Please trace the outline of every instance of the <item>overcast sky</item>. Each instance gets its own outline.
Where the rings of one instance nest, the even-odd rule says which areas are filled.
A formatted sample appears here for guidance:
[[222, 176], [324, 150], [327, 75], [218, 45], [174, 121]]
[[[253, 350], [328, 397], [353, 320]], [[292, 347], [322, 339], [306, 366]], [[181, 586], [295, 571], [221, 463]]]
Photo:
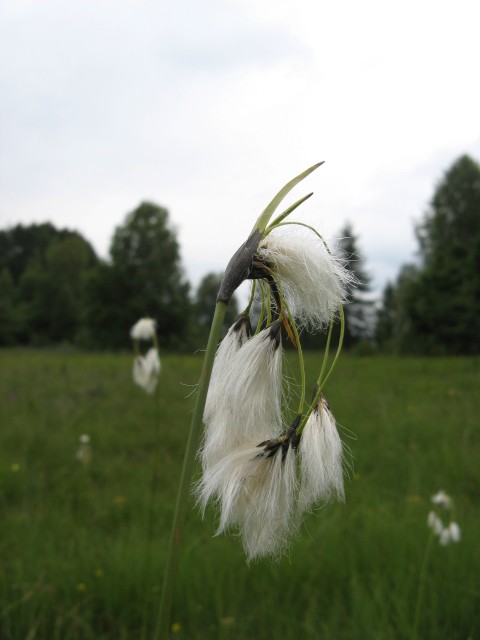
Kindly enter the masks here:
[[315, 195], [301, 208], [298, 217], [317, 226], [328, 238], [334, 238], [347, 219], [353, 224], [377, 290], [415, 255], [413, 224], [422, 215], [443, 172], [464, 152], [480, 160], [480, 6], [477, 0], [332, 1], [314, 0], [81, 0], [2, 0], [0, 7], [0, 227], [50, 220], [57, 226], [78, 229], [105, 258], [114, 228], [144, 199], [167, 207], [177, 232], [187, 276], [194, 285], [207, 271], [222, 271], [231, 254], [245, 238], [258, 214], [285, 182], [319, 160], [327, 162], [294, 191], [290, 202], [313, 189]]

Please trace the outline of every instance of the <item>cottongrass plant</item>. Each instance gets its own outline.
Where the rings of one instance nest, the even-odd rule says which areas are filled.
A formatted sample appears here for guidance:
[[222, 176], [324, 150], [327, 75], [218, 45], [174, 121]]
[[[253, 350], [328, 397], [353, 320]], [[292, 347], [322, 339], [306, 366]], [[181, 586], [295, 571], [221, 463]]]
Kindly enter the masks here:
[[[420, 617], [423, 606], [426, 584], [426, 576], [434, 541], [437, 537], [441, 546], [446, 546], [452, 542], [458, 543], [461, 539], [461, 530], [458, 524], [454, 519], [455, 510], [453, 500], [445, 491], [440, 490], [430, 498], [434, 508], [428, 513], [427, 520], [427, 526], [430, 531], [430, 535], [427, 541], [420, 573], [414, 619], [412, 630], [412, 640], [417, 640], [420, 621]], [[442, 515], [449, 521], [445, 526]]]
[[[142, 317], [130, 328], [130, 336], [132, 340], [134, 349], [134, 358], [132, 372], [134, 382], [152, 396], [156, 390], [161, 367], [155, 319], [147, 317]], [[147, 636], [149, 600], [149, 593], [151, 586], [150, 574], [151, 570], [151, 558], [155, 513], [155, 504], [157, 500], [158, 472], [160, 464], [160, 456], [161, 444], [157, 393], [153, 398], [153, 426], [151, 456], [151, 469], [146, 528], [146, 539], [144, 548], [145, 560], [143, 585], [145, 592], [143, 619], [141, 639], [145, 640]], [[150, 342], [151, 346], [144, 346]]]
[[[173, 588], [180, 541], [196, 451], [202, 467], [202, 476], [193, 488], [202, 513], [212, 503], [218, 512], [217, 534], [232, 530], [240, 536], [248, 562], [264, 556], [279, 557], [297, 531], [304, 513], [320, 503], [336, 498], [344, 498], [341, 442], [333, 415], [324, 396], [324, 388], [340, 353], [344, 331], [343, 306], [348, 285], [353, 284], [353, 276], [332, 253], [322, 237], [314, 228], [299, 222], [287, 221], [287, 217], [312, 194], [298, 200], [272, 221], [273, 213], [291, 189], [318, 167], [321, 163], [308, 169], [283, 187], [259, 217], [247, 240], [241, 245], [227, 266], [219, 291], [186, 449], [167, 558], [164, 585], [155, 638], [168, 637]], [[301, 344], [301, 330], [327, 331], [326, 349], [310, 402], [306, 401], [306, 377]], [[282, 369], [284, 340], [289, 340], [297, 351], [299, 366], [299, 406], [290, 407]], [[224, 339], [218, 344], [226, 308], [235, 290], [245, 280], [252, 281], [251, 296], [246, 308], [229, 329]], [[334, 357], [329, 359], [333, 324], [340, 320], [340, 338]], [[252, 327], [251, 311], [255, 300], [261, 300], [260, 316]]]
[[75, 455], [76, 459], [84, 466], [88, 466], [90, 464], [92, 457], [92, 451], [90, 437], [88, 434], [83, 434], [79, 436], [79, 445]]
[[[145, 390], [148, 394], [152, 394], [156, 388], [161, 368], [155, 322], [152, 318], [142, 318], [133, 325], [130, 331], [130, 335], [133, 341], [135, 355], [132, 370], [133, 379], [136, 384]], [[147, 350], [145, 354], [141, 354], [141, 344], [147, 341], [152, 341], [153, 345]]]
[[[460, 542], [461, 538], [461, 531], [458, 523], [453, 520], [454, 507], [452, 498], [442, 490], [431, 497], [431, 500], [435, 508], [428, 513], [427, 523], [433, 534], [439, 538], [440, 545], [445, 546], [452, 542]], [[449, 523], [445, 526], [439, 512], [440, 510], [448, 517]]]

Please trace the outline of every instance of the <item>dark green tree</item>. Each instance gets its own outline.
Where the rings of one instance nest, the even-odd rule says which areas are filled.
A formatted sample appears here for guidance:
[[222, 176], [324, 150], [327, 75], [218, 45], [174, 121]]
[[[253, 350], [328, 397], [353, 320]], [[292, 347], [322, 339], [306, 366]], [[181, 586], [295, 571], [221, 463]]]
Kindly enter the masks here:
[[0, 272], [0, 346], [6, 346], [14, 344], [17, 327], [17, 322], [14, 303], [15, 295], [15, 289], [13, 279], [8, 268], [4, 268]]
[[189, 285], [184, 276], [181, 264], [179, 246], [174, 229], [170, 226], [168, 210], [150, 202], [143, 202], [127, 216], [124, 223], [115, 229], [110, 249], [111, 263], [101, 265], [91, 277], [88, 285], [89, 299], [87, 315], [91, 343], [104, 348], [121, 348], [127, 346], [130, 327], [141, 317], [148, 316], [156, 320], [160, 346], [175, 349], [185, 348], [192, 306], [189, 299]]
[[402, 342], [404, 349], [428, 353], [463, 354], [480, 353], [480, 166], [471, 158], [464, 154], [451, 166], [438, 184], [428, 209], [416, 230], [419, 245], [420, 264], [418, 273], [410, 281], [404, 296], [406, 323]]
[[365, 261], [358, 245], [358, 237], [354, 234], [352, 223], [346, 222], [340, 232], [340, 239], [338, 245], [337, 254], [345, 266], [355, 277], [355, 282], [347, 287], [347, 303], [344, 309], [346, 322], [344, 344], [347, 349], [353, 347], [361, 341], [369, 340], [372, 336], [374, 317], [373, 301], [369, 296], [371, 289], [371, 277], [365, 266]]
[[[97, 261], [93, 248], [78, 232], [63, 229], [59, 230], [49, 223], [28, 226], [18, 225], [10, 229], [0, 231], [0, 269], [7, 270], [11, 277], [12, 283], [9, 306], [11, 317], [8, 342], [30, 344], [49, 344], [66, 341], [74, 342], [83, 329], [83, 319], [85, 284], [86, 274], [93, 268]], [[5, 338], [0, 337], [0, 342], [5, 342]]]

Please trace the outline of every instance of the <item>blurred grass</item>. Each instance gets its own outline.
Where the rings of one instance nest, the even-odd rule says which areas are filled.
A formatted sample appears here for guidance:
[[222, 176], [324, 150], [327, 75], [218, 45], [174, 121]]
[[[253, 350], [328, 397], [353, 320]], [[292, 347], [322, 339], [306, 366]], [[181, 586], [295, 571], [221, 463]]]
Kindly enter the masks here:
[[[343, 355], [328, 386], [327, 397], [352, 453], [354, 469], [346, 483], [346, 505], [330, 504], [309, 516], [285, 558], [247, 566], [239, 543], [234, 536], [213, 537], [215, 525], [212, 512], [202, 521], [192, 504], [185, 530], [174, 607], [174, 637], [187, 639], [396, 640], [411, 637], [419, 574], [428, 537], [426, 523], [431, 494], [442, 488], [453, 496], [463, 536], [461, 543], [442, 548], [435, 544], [428, 571], [419, 635], [421, 639], [480, 639], [480, 551], [478, 546], [480, 479], [480, 361], [476, 359], [353, 358]], [[190, 396], [200, 371], [202, 357], [163, 357], [158, 395], [149, 397], [131, 383], [131, 356], [7, 350], [0, 353], [0, 639], [132, 639], [151, 636], [161, 586], [166, 544], [193, 400]], [[85, 469], [75, 457], [80, 434], [90, 434], [93, 454], [90, 466]], [[309, 377], [313, 382], [318, 356], [306, 354]], [[150, 489], [155, 468], [155, 501], [150, 511]]]

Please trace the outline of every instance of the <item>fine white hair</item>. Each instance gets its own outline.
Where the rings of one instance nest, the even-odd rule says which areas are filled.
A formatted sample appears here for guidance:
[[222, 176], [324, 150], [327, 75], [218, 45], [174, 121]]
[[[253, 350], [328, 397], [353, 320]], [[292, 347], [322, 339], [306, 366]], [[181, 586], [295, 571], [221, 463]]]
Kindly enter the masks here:
[[255, 336], [247, 340], [245, 336], [228, 333], [219, 347], [215, 361], [204, 414], [205, 428], [203, 442], [200, 452], [203, 469], [207, 468], [235, 448], [254, 437], [257, 442], [277, 436], [281, 425], [282, 369], [282, 349], [269, 329], [265, 329]]
[[130, 335], [132, 339], [137, 340], [152, 340], [155, 334], [156, 324], [155, 320], [148, 318], [140, 318], [132, 327], [130, 331]]
[[284, 456], [281, 448], [270, 458], [262, 448], [250, 444], [238, 448], [222, 458], [204, 473], [203, 477], [196, 487], [197, 499], [203, 511], [211, 499], [217, 504], [220, 514], [217, 535], [234, 526], [238, 528], [248, 560], [277, 553], [287, 544], [295, 527], [292, 512], [296, 494], [296, 478], [295, 453], [290, 446]]
[[153, 393], [156, 387], [161, 366], [157, 349], [152, 346], [144, 356], [136, 356], [134, 360], [132, 373], [134, 381], [137, 385], [143, 388], [149, 394]]
[[343, 453], [342, 444], [333, 415], [322, 396], [317, 406], [312, 412], [301, 435], [299, 450], [300, 454], [301, 480], [299, 499], [299, 511], [303, 512], [313, 506], [318, 501], [328, 501], [334, 498], [344, 500], [344, 492], [342, 459]]
[[323, 241], [314, 234], [290, 234], [273, 231], [260, 244], [257, 254], [260, 261], [271, 268], [275, 277], [279, 280], [285, 297], [293, 314], [301, 326], [314, 330], [324, 328], [337, 314], [341, 304], [346, 302], [346, 287], [355, 282], [355, 276], [341, 264], [340, 260], [330, 253]]

